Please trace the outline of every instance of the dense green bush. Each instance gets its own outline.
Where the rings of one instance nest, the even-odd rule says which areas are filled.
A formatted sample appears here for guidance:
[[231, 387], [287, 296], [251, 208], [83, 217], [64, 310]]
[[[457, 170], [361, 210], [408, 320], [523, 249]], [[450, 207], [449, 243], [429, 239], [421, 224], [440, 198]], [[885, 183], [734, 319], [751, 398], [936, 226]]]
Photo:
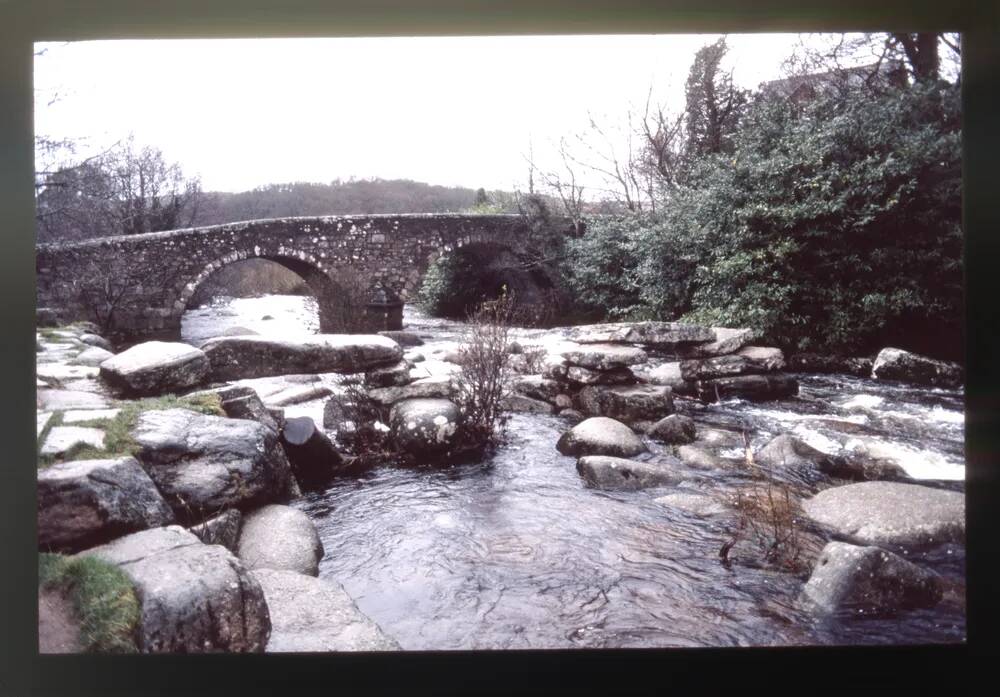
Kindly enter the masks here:
[[483, 299], [484, 294], [482, 269], [473, 256], [459, 252], [439, 257], [429, 267], [417, 295], [417, 302], [430, 316], [464, 319], [468, 312]]
[[740, 124], [732, 153], [707, 155], [691, 162], [686, 184], [673, 192], [656, 217], [590, 221], [587, 234], [570, 244], [567, 273], [579, 302], [604, 308], [607, 317], [651, 317], [760, 328], [766, 341], [790, 350], [867, 353], [889, 344], [957, 360], [962, 344], [960, 100], [958, 87], [942, 83], [909, 87], [874, 98], [869, 94], [819, 100], [798, 106], [786, 100], [758, 99]]

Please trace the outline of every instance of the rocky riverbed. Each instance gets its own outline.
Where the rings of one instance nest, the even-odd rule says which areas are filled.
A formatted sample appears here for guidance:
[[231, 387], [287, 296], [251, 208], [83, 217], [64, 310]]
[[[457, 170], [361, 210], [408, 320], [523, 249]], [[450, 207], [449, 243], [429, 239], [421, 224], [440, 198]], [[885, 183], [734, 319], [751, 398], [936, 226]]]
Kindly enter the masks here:
[[[221, 301], [188, 312], [181, 331], [188, 348], [156, 349], [167, 367], [150, 370], [141, 355], [86, 355], [111, 350], [86, 326], [39, 331], [40, 531], [40, 548], [99, 555], [123, 564], [140, 588], [168, 568], [183, 568], [202, 590], [202, 602], [184, 594], [156, 601], [177, 616], [190, 616], [186, 603], [206, 602], [219, 623], [242, 622], [228, 643], [197, 622], [183, 635], [145, 626], [143, 650], [195, 650], [192, 637], [211, 636], [207, 650], [305, 650], [720, 646], [957, 642], [965, 640], [963, 396], [954, 374], [924, 363], [911, 370], [917, 383], [829, 372], [811, 373], [740, 332], [678, 335], [662, 325], [515, 331], [514, 386], [506, 441], [485, 460], [451, 466], [382, 467], [336, 475], [318, 487], [303, 486], [302, 460], [282, 429], [303, 416], [319, 428], [301, 437], [312, 448], [335, 448], [338, 424], [327, 405], [344, 392], [344, 373], [304, 371], [317, 349], [315, 308], [308, 297], [274, 296]], [[465, 328], [461, 323], [430, 319], [407, 307], [404, 335], [352, 341], [325, 370], [368, 370], [369, 392], [389, 406], [403, 396], [445, 402]], [[747, 444], [757, 466], [794, 496], [801, 558], [787, 569], [763, 561], [752, 539], [739, 540], [725, 560], [719, 557], [739, 526], [738, 500], [756, 480], [746, 466]], [[119, 437], [115, 427], [143, 393], [162, 392], [172, 379], [181, 393], [222, 396], [218, 414], [186, 412], [190, 404], [152, 405], [134, 421], [135, 458], [77, 459], [79, 452], [99, 455]], [[392, 367], [402, 357], [409, 361], [402, 375]], [[310, 611], [297, 596], [329, 611]], [[242, 588], [236, 604], [227, 583]]]

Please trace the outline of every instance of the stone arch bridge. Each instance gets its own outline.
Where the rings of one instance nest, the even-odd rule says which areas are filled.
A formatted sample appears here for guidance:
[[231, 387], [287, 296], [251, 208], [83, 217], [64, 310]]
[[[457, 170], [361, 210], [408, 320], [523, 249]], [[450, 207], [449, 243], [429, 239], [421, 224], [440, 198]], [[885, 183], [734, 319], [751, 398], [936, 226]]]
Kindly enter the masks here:
[[[479, 255], [485, 271], [505, 258], [522, 258], [540, 234], [527, 218], [517, 215], [406, 214], [386, 215], [305, 217], [258, 220], [204, 227], [36, 246], [37, 305], [56, 308], [68, 319], [87, 319], [105, 323], [113, 335], [122, 340], [179, 337], [181, 318], [199, 285], [220, 268], [244, 260], [258, 258], [275, 261], [302, 277], [318, 300], [321, 332], [336, 332], [399, 328], [401, 303], [413, 298], [430, 264], [438, 257], [461, 250]], [[364, 326], [348, 326], [346, 298], [363, 298], [366, 306]], [[558, 222], [570, 233], [573, 224], [567, 219]]]

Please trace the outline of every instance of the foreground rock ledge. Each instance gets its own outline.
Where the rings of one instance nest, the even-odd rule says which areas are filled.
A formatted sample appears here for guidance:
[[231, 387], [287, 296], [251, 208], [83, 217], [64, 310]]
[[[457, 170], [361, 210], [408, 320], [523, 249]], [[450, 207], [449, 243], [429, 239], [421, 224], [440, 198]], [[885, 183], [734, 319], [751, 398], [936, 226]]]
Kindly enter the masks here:
[[74, 461], [54, 465], [39, 471], [37, 480], [38, 542], [40, 549], [73, 552], [114, 539], [119, 536], [145, 529], [169, 524], [174, 521], [173, 513], [149, 477], [133, 457], [116, 459]]
[[360, 611], [352, 599], [340, 585], [328, 580], [316, 578], [285, 570], [257, 569], [253, 573], [263, 590], [269, 610], [272, 627], [271, 635], [266, 648], [267, 653], [294, 652], [376, 651], [400, 650], [400, 646], [383, 632], [378, 625]]
[[137, 396], [149, 396], [175, 392], [200, 384], [208, 375], [209, 363], [205, 353], [199, 349], [184, 343], [151, 341], [139, 344], [112, 357], [100, 364], [100, 376], [112, 387], [126, 394]]
[[906, 483], [873, 481], [846, 485], [825, 490], [803, 502], [803, 509], [809, 517], [847, 539], [861, 544], [910, 548], [950, 542], [965, 542], [965, 498], [962, 493]]
[[256, 336], [218, 337], [205, 342], [202, 347], [211, 364], [211, 374], [213, 379], [222, 381], [290, 374], [323, 373], [332, 372], [357, 373], [397, 363], [402, 357], [402, 349], [398, 343], [389, 338], [377, 335], [318, 334], [283, 340]]
[[124, 571], [134, 583], [140, 606], [139, 649], [148, 653], [263, 652], [270, 634], [271, 622], [261, 586], [236, 557], [221, 545], [205, 545], [191, 532], [175, 526], [138, 532], [82, 553], [116, 565]]

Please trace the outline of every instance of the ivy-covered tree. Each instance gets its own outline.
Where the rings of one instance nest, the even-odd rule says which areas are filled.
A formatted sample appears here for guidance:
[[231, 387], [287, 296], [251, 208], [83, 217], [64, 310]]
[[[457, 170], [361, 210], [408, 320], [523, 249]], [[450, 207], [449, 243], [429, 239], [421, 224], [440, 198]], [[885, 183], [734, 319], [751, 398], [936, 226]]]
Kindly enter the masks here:
[[687, 155], [691, 157], [730, 151], [732, 136], [747, 104], [749, 94], [733, 84], [731, 71], [727, 72], [722, 69], [721, 63], [728, 49], [724, 37], [711, 44], [705, 46], [696, 53], [686, 84], [685, 126]]

